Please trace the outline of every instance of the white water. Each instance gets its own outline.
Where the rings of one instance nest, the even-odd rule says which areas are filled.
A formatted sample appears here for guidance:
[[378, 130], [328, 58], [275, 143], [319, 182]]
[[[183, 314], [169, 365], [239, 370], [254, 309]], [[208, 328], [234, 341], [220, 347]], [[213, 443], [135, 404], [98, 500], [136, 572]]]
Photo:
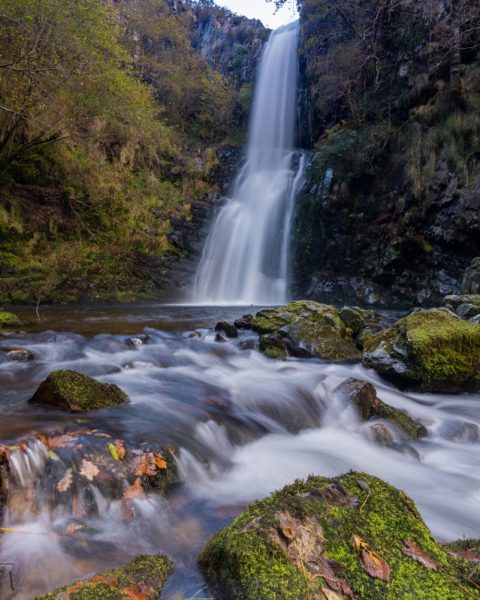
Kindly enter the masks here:
[[297, 55], [298, 25], [294, 24], [273, 32], [265, 49], [260, 68], [254, 99], [246, 161], [233, 186], [233, 194], [219, 211], [205, 246], [195, 280], [192, 300], [196, 303], [211, 305], [263, 305], [287, 302], [290, 224], [295, 196], [301, 183], [304, 164], [303, 156], [293, 150], [295, 133], [297, 85]]

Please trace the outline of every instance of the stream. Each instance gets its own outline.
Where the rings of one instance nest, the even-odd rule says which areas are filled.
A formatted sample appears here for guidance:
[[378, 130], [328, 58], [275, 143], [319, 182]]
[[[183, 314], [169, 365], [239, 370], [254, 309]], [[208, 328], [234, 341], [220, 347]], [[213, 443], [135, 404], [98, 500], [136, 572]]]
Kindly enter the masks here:
[[[177, 566], [161, 597], [167, 600], [209, 596], [196, 566], [197, 554], [211, 535], [234, 519], [252, 501], [309, 474], [332, 476], [354, 469], [376, 475], [404, 490], [413, 498], [434, 535], [442, 542], [465, 537], [480, 537], [480, 395], [404, 394], [361, 366], [293, 359], [284, 362], [267, 359], [254, 349], [255, 333], [241, 330], [239, 337], [224, 343], [216, 342], [213, 328], [218, 321], [232, 320], [256, 309], [139, 305], [131, 307], [56, 309], [42, 310], [42, 322], [22, 333], [0, 337], [0, 444], [9, 445], [22, 442], [11, 461], [14, 480], [3, 524], [8, 530], [0, 538], [0, 562], [12, 565], [5, 569], [0, 597], [6, 600], [29, 600], [67, 582], [99, 572], [139, 554], [166, 552]], [[78, 491], [77, 508], [88, 502], [88, 510], [73, 511], [72, 504], [54, 500], [48, 493], [48, 456], [38, 436], [77, 431], [100, 431], [133, 446], [148, 443], [174, 446], [180, 482], [166, 498], [152, 492], [133, 500], [134, 509], [127, 519], [118, 500], [110, 498], [91, 481]], [[51, 370], [71, 369], [121, 387], [129, 396], [130, 404], [85, 415], [72, 415], [28, 404], [28, 400]], [[391, 449], [375, 444], [369, 423], [362, 423], [351, 408], [332, 391], [349, 376], [372, 381], [383, 401], [405, 411], [425, 425], [429, 436], [415, 442], [404, 439], [399, 431], [389, 426], [396, 443]], [[25, 362], [10, 361], [2, 351], [12, 347], [30, 349], [36, 360]], [[136, 346], [126, 345], [127, 337], [147, 333], [149, 342]], [[81, 522], [81, 535], [70, 538], [64, 534], [68, 525]], [[20, 318], [35, 319], [33, 311], [16, 311]]]

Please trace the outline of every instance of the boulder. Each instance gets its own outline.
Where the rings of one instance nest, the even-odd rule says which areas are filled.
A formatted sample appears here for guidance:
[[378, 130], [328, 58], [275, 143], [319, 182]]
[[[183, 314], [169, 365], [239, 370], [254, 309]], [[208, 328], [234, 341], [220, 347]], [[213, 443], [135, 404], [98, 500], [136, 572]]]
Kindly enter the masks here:
[[223, 332], [229, 338], [237, 338], [238, 336], [238, 332], [236, 326], [231, 324], [227, 322], [218, 322], [215, 328], [215, 331], [219, 332]]
[[3, 329], [19, 327], [21, 323], [17, 316], [0, 308], [0, 329], [4, 328]]
[[90, 579], [79, 581], [56, 590], [43, 596], [35, 598], [37, 600], [126, 600], [134, 598], [145, 600], [157, 600], [169, 576], [175, 568], [172, 562], [165, 554], [155, 556], [139, 556], [130, 562], [118, 567], [96, 575]]
[[480, 257], [475, 257], [469, 267], [466, 270], [463, 277], [461, 288], [462, 294], [480, 294]]
[[252, 314], [248, 314], [243, 316], [239, 319], [235, 320], [234, 324], [237, 329], [245, 330], [249, 330], [252, 329], [253, 322], [254, 318]]
[[363, 473], [352, 472], [336, 478], [310, 477], [305, 481], [298, 481], [264, 500], [253, 504], [229, 526], [215, 535], [201, 552], [199, 566], [216, 600], [295, 600], [311, 598], [326, 600], [358, 599], [367, 600], [416, 600], [420, 598], [443, 598], [451, 600], [463, 600], [467, 597], [476, 598], [478, 590], [460, 568], [464, 561], [450, 556], [444, 548], [435, 542], [412, 501], [407, 495], [381, 480]]
[[89, 377], [73, 371], [60, 370], [51, 372], [45, 381], [41, 383], [30, 402], [54, 407], [58, 409], [76, 413], [116, 406], [128, 402], [128, 397], [117, 385], [101, 383]]
[[411, 438], [415, 439], [426, 435], [427, 431], [422, 425], [416, 424], [414, 420], [404, 412], [385, 403], [378, 398], [375, 387], [367, 381], [350, 378], [339, 385], [334, 392], [343, 396], [353, 404], [362, 420], [367, 421], [373, 418], [384, 419], [391, 422]]
[[364, 366], [375, 369], [379, 374], [404, 388], [422, 391], [456, 393], [474, 391], [480, 389], [480, 325], [462, 320], [447, 309], [417, 310], [396, 322], [393, 326], [366, 339], [363, 357]]
[[[339, 310], [335, 307], [308, 301], [298, 301], [281, 308], [263, 310], [257, 313], [253, 321], [252, 328], [261, 335], [277, 335], [277, 346], [283, 343], [285, 349], [291, 355], [304, 357], [309, 356], [327, 360], [350, 361], [356, 361], [360, 360], [361, 355], [356, 346], [354, 336], [351, 328], [347, 326], [340, 316]], [[356, 329], [360, 328], [356, 322]], [[270, 342], [268, 347], [273, 346]]]

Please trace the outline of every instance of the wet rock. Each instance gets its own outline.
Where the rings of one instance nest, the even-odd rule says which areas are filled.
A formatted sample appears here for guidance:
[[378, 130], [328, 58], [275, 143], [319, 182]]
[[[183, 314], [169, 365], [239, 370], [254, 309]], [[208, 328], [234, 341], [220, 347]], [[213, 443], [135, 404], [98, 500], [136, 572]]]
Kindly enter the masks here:
[[8, 497], [9, 491], [9, 466], [8, 462], [9, 458], [9, 453], [7, 448], [0, 446], [0, 524], [2, 521]]
[[470, 265], [466, 270], [464, 274], [462, 282], [461, 289], [462, 294], [480, 294], [480, 257], [475, 257]]
[[476, 423], [460, 422], [456, 422], [449, 426], [445, 436], [449, 440], [460, 443], [476, 443], [480, 441], [480, 428]]
[[469, 303], [460, 304], [456, 310], [457, 315], [464, 319], [471, 319], [477, 316], [480, 312], [480, 307]]
[[46, 379], [39, 387], [29, 402], [50, 406], [71, 412], [85, 412], [120, 405], [128, 402], [128, 397], [117, 385], [101, 383], [89, 377], [73, 371], [60, 370], [51, 372]]
[[466, 592], [475, 597], [475, 586], [461, 574], [459, 567], [464, 561], [453, 564], [446, 550], [435, 542], [412, 501], [403, 492], [376, 478], [363, 473], [351, 473], [335, 478], [311, 477], [305, 481], [298, 481], [267, 498], [252, 505], [230, 525], [215, 535], [200, 554], [199, 566], [215, 598], [223, 600], [257, 600], [261, 598], [292, 600], [311, 598], [335, 600], [360, 598], [365, 600], [431, 597], [432, 589], [438, 598], [464, 600]]
[[285, 360], [287, 357], [287, 347], [286, 342], [284, 338], [278, 335], [271, 334], [269, 335], [261, 335], [259, 343], [259, 350], [268, 357], [274, 359], [281, 360]]
[[238, 319], [234, 322], [234, 324], [237, 329], [244, 330], [248, 330], [252, 329], [254, 317], [250, 314], [247, 314]]
[[384, 419], [393, 423], [401, 430], [414, 440], [427, 434], [426, 430], [422, 425], [418, 425], [413, 419], [403, 412], [385, 403], [377, 397], [376, 389], [372, 384], [366, 381], [353, 378], [350, 378], [337, 387], [334, 392], [343, 396], [354, 405], [358, 413], [362, 420], [367, 421], [373, 418]]
[[142, 598], [142, 600], [157, 600], [168, 578], [174, 569], [173, 563], [166, 555], [146, 556], [139, 556], [130, 562], [118, 567], [96, 575], [90, 579], [79, 581], [56, 590], [46, 595], [37, 598], [36, 600], [91, 600], [95, 599], [116, 600], [121, 600], [129, 598]]
[[374, 369], [381, 375], [404, 388], [425, 391], [452, 393], [474, 391], [480, 388], [480, 325], [464, 321], [447, 309], [417, 310], [396, 322], [393, 326], [367, 339], [363, 356], [363, 366]]
[[394, 445], [394, 438], [391, 432], [385, 425], [381, 423], [377, 423], [369, 427], [367, 431], [367, 435], [372, 442], [382, 446], [391, 447]]
[[125, 341], [126, 345], [130, 347], [138, 347], [148, 343], [151, 339], [149, 335], [147, 334], [140, 334], [140, 335], [127, 338]]
[[0, 329], [5, 329], [19, 327], [21, 323], [17, 316], [0, 308]]
[[355, 345], [351, 329], [344, 324], [337, 308], [327, 305], [306, 301], [291, 302], [287, 307], [260, 311], [255, 317], [253, 323], [253, 329], [261, 334], [276, 335], [284, 338], [290, 354], [297, 356], [310, 356], [326, 360], [353, 361], [359, 360], [360, 354]]
[[35, 357], [32, 352], [27, 349], [23, 348], [14, 348], [7, 351], [6, 356], [11, 360], [22, 362], [31, 361], [29, 360], [34, 360]]
[[218, 322], [215, 328], [215, 331], [219, 332], [223, 332], [229, 338], [237, 338], [238, 334], [237, 327], [227, 322]]
[[472, 294], [465, 295], [451, 295], [445, 296], [443, 302], [445, 306], [450, 306], [456, 311], [460, 306], [465, 304], [470, 305], [476, 306], [480, 309], [480, 295]]
[[215, 342], [220, 343], [226, 343], [227, 341], [227, 340], [222, 334], [218, 332], [215, 337]]

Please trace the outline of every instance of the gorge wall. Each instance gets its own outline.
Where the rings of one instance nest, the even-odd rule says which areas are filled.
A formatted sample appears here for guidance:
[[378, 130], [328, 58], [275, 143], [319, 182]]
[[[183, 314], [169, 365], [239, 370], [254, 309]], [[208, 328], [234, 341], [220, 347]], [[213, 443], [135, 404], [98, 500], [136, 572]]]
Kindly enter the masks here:
[[[294, 295], [332, 302], [399, 305], [427, 304], [460, 290], [464, 273], [480, 253], [480, 9], [478, 3], [444, 0], [403, 0], [393, 3], [386, 0], [302, 0], [301, 5], [301, 144], [311, 149], [311, 162], [304, 190], [298, 200], [293, 236], [293, 261]], [[474, 265], [469, 272], [479, 274]]]

